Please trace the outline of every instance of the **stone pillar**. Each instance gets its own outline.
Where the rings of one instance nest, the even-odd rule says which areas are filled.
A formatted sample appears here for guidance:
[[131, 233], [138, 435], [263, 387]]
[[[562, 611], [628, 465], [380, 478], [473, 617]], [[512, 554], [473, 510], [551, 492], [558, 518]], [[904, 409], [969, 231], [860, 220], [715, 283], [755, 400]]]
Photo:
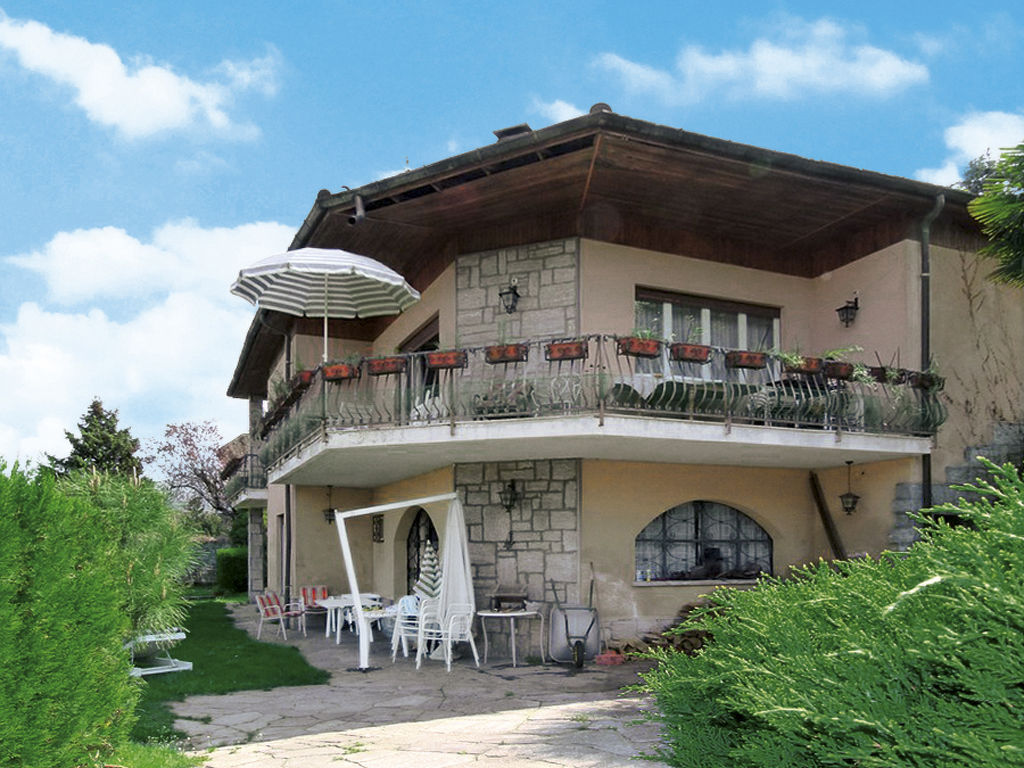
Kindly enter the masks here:
[[256, 593], [262, 593], [266, 588], [265, 557], [266, 533], [264, 523], [264, 508], [248, 509], [248, 530], [247, 542], [248, 550], [248, 589], [250, 600]]

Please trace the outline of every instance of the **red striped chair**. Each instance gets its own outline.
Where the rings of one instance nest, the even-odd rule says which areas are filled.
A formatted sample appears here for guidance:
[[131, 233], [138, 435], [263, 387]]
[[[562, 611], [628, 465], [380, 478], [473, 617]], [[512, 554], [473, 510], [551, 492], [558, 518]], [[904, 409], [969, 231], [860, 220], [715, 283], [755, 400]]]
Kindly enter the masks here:
[[292, 618], [296, 618], [305, 638], [306, 634], [305, 612], [302, 602], [283, 604], [276, 592], [268, 591], [262, 595], [256, 594], [257, 605], [260, 616], [256, 639], [260, 638], [263, 622], [277, 621], [283, 639], [287, 640], [285, 621]]
[[327, 609], [319, 604], [319, 601], [328, 597], [328, 588], [324, 585], [317, 585], [313, 586], [300, 586], [300, 594], [303, 607], [306, 614], [327, 614]]

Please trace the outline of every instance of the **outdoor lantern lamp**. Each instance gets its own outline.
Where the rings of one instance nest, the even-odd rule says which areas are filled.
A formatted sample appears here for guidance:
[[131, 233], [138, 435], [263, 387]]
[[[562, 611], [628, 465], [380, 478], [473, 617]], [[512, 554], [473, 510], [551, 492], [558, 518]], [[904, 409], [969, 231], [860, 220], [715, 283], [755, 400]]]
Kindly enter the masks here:
[[853, 323], [859, 309], [859, 298], [855, 295], [852, 300], [847, 300], [845, 304], [835, 310], [840, 320], [844, 327], [848, 327]]
[[851, 487], [851, 473], [852, 461], [847, 459], [846, 463], [848, 471], [848, 487], [847, 492], [840, 494], [840, 499], [843, 510], [849, 515], [855, 512], [860, 497], [852, 492]]
[[335, 521], [335, 514], [331, 502], [332, 486], [327, 486], [328, 494], [328, 508], [323, 510], [324, 519], [329, 524], [333, 524]]
[[506, 313], [511, 314], [517, 312], [517, 306], [520, 296], [517, 289], [518, 279], [513, 277], [506, 288], [499, 292], [499, 297]]
[[509, 535], [505, 545], [505, 549], [511, 549], [513, 540], [512, 525], [512, 510], [521, 499], [523, 495], [517, 490], [514, 478], [503, 488], [499, 494], [499, 498], [502, 505], [509, 515], [510, 527]]

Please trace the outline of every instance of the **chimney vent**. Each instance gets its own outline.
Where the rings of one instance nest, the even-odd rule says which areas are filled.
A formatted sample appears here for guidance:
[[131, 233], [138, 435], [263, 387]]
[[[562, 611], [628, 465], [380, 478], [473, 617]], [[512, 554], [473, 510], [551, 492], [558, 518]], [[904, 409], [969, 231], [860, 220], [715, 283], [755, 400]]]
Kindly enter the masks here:
[[532, 132], [532, 130], [527, 123], [522, 123], [517, 125], [492, 131], [497, 138], [498, 142]]

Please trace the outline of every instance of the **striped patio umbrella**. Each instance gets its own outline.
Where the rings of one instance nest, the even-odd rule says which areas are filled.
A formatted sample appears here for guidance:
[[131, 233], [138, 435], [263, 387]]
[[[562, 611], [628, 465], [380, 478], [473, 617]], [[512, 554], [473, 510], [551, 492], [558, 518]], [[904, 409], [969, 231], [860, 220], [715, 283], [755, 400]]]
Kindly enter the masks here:
[[398, 314], [420, 299], [420, 295], [400, 274], [371, 258], [336, 249], [302, 248], [266, 258], [249, 267], [240, 270], [238, 278], [231, 287], [231, 292], [262, 308], [299, 316], [324, 317], [324, 341], [323, 360], [327, 362], [327, 318], [350, 318]]

